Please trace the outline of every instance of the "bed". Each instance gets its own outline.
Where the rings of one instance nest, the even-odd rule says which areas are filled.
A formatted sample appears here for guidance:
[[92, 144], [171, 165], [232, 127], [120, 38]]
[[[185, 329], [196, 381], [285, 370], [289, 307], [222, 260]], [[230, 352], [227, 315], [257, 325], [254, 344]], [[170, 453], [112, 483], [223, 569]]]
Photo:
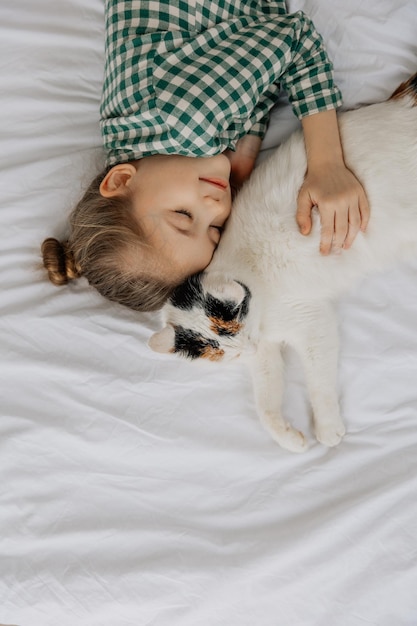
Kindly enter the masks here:
[[[340, 302], [340, 398], [348, 433], [339, 447], [329, 450], [314, 442], [301, 371], [295, 355], [288, 353], [286, 412], [293, 423], [307, 432], [312, 445], [304, 456], [285, 452], [272, 441], [257, 422], [249, 377], [242, 365], [197, 364], [152, 353], [146, 342], [161, 323], [159, 314], [140, 314], [103, 300], [82, 281], [57, 289], [45, 279], [38, 250], [44, 237], [64, 235], [67, 215], [90, 179], [104, 165], [97, 117], [103, 69], [103, 0], [21, 1], [0, 6], [1, 129], [0, 133], [1, 349], [0, 394], [0, 624], [25, 626], [417, 626], [417, 261], [369, 278]], [[305, 9], [324, 36], [347, 109], [383, 100], [417, 69], [417, 1], [411, 0], [289, 0], [289, 10]], [[284, 140], [297, 125], [284, 96], [273, 112], [262, 155]]]

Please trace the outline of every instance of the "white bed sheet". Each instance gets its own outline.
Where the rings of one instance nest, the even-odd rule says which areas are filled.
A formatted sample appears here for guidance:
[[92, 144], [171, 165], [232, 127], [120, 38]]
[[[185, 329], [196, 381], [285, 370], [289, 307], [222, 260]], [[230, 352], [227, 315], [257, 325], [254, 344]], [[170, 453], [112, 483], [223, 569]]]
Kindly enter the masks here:
[[[22, 1], [0, 5], [0, 70], [1, 74], [0, 187], [1, 294], [0, 307], [0, 623], [22, 626], [148, 626], [417, 626], [417, 262], [370, 279], [340, 304], [341, 331], [340, 394], [348, 434], [339, 448], [329, 450], [313, 442], [303, 381], [296, 357], [290, 353], [285, 404], [288, 417], [311, 435], [311, 449], [302, 456], [286, 453], [270, 440], [256, 419], [248, 374], [239, 364], [226, 368], [156, 355], [146, 347], [147, 339], [160, 322], [158, 314], [141, 315], [105, 301], [82, 281], [59, 290], [47, 282], [39, 266], [39, 245], [47, 235], [63, 235], [68, 211], [103, 161], [98, 128], [98, 110], [103, 69], [103, 0]], [[321, 30], [335, 64], [335, 73], [349, 107], [384, 99], [417, 68], [417, 0], [292, 0], [289, 7], [306, 9]], [[277, 145], [295, 124], [287, 105], [275, 110], [264, 149]]]

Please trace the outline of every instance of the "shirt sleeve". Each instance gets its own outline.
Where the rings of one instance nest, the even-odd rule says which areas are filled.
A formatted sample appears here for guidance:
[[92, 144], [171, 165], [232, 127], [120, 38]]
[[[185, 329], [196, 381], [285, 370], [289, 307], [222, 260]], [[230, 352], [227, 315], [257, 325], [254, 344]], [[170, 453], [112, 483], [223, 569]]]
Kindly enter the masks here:
[[334, 82], [332, 64], [326, 52], [322, 38], [316, 30], [311, 20], [301, 12], [293, 14], [294, 18], [298, 17], [294, 31], [295, 35], [291, 43], [291, 61], [287, 66], [281, 76], [281, 85], [288, 95], [295, 115], [300, 119], [304, 117], [321, 111], [335, 109], [341, 106], [342, 100], [340, 91]]
[[332, 63], [328, 57], [321, 37], [317, 32], [311, 20], [299, 11], [296, 15], [300, 18], [300, 27], [295, 31], [299, 34], [293, 40], [291, 51], [292, 61], [288, 64], [287, 71], [281, 75], [280, 83], [273, 84], [262, 96], [258, 104], [253, 111], [247, 133], [264, 138], [269, 122], [270, 111], [276, 103], [280, 93], [284, 88], [288, 95], [294, 112], [299, 119], [324, 110], [337, 109], [342, 103], [342, 98], [338, 87], [334, 84]]

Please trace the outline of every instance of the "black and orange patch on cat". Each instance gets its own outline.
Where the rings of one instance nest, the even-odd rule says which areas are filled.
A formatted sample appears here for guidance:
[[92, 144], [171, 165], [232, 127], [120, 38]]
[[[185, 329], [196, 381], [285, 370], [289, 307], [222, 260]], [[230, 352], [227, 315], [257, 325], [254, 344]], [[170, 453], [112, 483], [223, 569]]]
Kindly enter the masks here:
[[227, 323], [235, 319], [239, 312], [239, 310], [235, 302], [228, 300], [220, 300], [209, 293], [207, 293], [204, 305], [204, 311], [209, 319], [214, 319], [221, 320]]
[[233, 336], [239, 333], [242, 327], [242, 323], [241, 323], [235, 319], [228, 321], [221, 318], [214, 317], [210, 317], [210, 328], [212, 331], [220, 336]]
[[[235, 337], [242, 329], [244, 320], [248, 314], [251, 292], [243, 283], [239, 283], [244, 290], [244, 298], [239, 302], [227, 298], [223, 300], [208, 292], [205, 293], [202, 287], [204, 272], [192, 276], [176, 288], [170, 298], [171, 305], [184, 311], [188, 311], [201, 309], [208, 321], [210, 330], [219, 337]], [[181, 326], [175, 326], [175, 342], [171, 352], [176, 353], [191, 359], [203, 358], [213, 361], [220, 360], [224, 355], [224, 351], [217, 340]]]
[[224, 350], [219, 348], [215, 348], [211, 346], [207, 345], [207, 346], [203, 351], [200, 356], [201, 356], [201, 358], [207, 359], [211, 361], [217, 361], [223, 358], [224, 354]]
[[190, 359], [205, 358], [211, 360], [217, 360], [221, 359], [225, 352], [220, 348], [220, 344], [216, 340], [204, 337], [204, 336], [189, 329], [187, 329], [181, 326], [175, 326], [175, 343], [171, 353], [179, 353], [183, 356]]
[[[217, 320], [219, 329], [223, 328], [225, 332], [218, 332], [218, 334], [237, 334], [228, 332], [232, 327], [231, 323], [240, 321], [246, 317], [248, 313], [248, 307], [251, 294], [248, 288], [243, 283], [239, 283], [245, 291], [245, 299], [238, 305], [231, 300], [221, 300], [215, 297], [211, 294], [207, 293], [204, 305], [204, 310], [207, 316], [211, 320]], [[214, 328], [213, 327], [214, 332], [217, 332]]]

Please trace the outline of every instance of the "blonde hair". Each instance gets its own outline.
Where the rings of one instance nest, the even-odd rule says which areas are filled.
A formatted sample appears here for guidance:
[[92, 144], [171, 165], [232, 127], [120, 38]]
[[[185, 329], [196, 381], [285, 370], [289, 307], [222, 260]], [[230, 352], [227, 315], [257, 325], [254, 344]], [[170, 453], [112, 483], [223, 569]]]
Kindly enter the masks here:
[[137, 222], [131, 214], [129, 200], [125, 198], [105, 198], [100, 193], [100, 185], [108, 170], [108, 168], [94, 179], [69, 217], [70, 233], [68, 240], [61, 242], [54, 238], [47, 238], [43, 243], [41, 248], [44, 266], [48, 272], [50, 281], [56, 285], [63, 285], [83, 275], [102, 296], [138, 311], [151, 311], [160, 309], [176, 285], [154, 277], [143, 271], [132, 269], [126, 262], [126, 252], [146, 247], [146, 240]]

